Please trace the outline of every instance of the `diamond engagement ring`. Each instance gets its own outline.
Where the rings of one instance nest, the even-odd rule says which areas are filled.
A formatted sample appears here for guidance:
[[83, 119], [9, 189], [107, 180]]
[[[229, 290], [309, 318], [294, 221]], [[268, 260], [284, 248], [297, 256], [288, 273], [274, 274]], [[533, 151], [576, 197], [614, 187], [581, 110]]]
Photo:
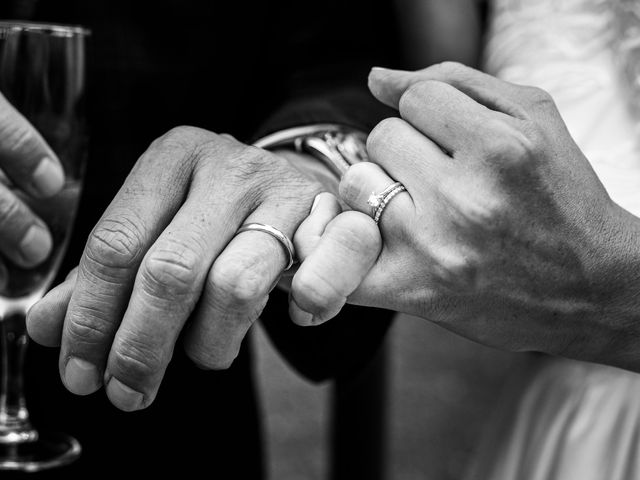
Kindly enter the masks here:
[[374, 192], [368, 197], [367, 203], [371, 208], [371, 216], [377, 225], [378, 225], [383, 212], [386, 207], [393, 197], [406, 190], [405, 186], [400, 182], [395, 182], [378, 194]]
[[285, 234], [275, 227], [269, 225], [258, 223], [248, 223], [241, 226], [236, 233], [236, 235], [248, 231], [259, 231], [270, 235], [279, 241], [283, 247], [287, 256], [287, 264], [285, 271], [289, 269], [293, 265], [295, 253], [293, 244], [289, 238]]

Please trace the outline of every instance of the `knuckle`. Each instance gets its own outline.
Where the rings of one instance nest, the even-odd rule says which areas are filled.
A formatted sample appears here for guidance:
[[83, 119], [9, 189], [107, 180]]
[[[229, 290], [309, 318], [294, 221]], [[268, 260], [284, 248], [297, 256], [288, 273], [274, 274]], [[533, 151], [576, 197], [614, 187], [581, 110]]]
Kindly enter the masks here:
[[9, 112], [6, 115], [0, 116], [0, 138], [5, 149], [14, 152], [22, 152], [29, 153], [36, 148], [37, 138], [35, 130], [23, 122], [17, 121]]
[[169, 171], [174, 182], [182, 178], [186, 178], [190, 176], [194, 161], [197, 157], [197, 152], [202, 148], [202, 144], [206, 144], [214, 134], [205, 130], [196, 127], [186, 126], [179, 126], [173, 128], [161, 136], [155, 139], [139, 160], [135, 167], [148, 169], [152, 165], [161, 165]]
[[115, 370], [120, 373], [119, 377], [126, 379], [125, 382], [132, 386], [146, 383], [150, 379], [163, 370], [163, 359], [161, 354], [155, 349], [149, 347], [144, 341], [129, 338], [115, 344], [112, 352], [113, 356], [112, 361]]
[[66, 329], [66, 333], [70, 342], [75, 345], [79, 344], [92, 346], [101, 345], [105, 340], [109, 338], [111, 331], [111, 322], [109, 322], [103, 312], [93, 307], [84, 306], [79, 308], [74, 312], [70, 313]]
[[262, 277], [254, 270], [250, 264], [245, 264], [246, 260], [235, 260], [216, 262], [211, 270], [210, 279], [211, 287], [223, 304], [237, 305], [241, 306], [253, 304], [266, 294], [268, 286]]
[[509, 211], [505, 202], [497, 198], [485, 198], [479, 199], [477, 198], [468, 200], [461, 209], [464, 220], [464, 224], [475, 231], [480, 228], [483, 231], [500, 231], [506, 224]]
[[416, 106], [423, 104], [424, 98], [428, 96], [430, 90], [437, 83], [430, 80], [423, 80], [411, 84], [403, 93], [399, 100], [399, 111], [403, 116], [408, 112], [415, 110]]
[[[278, 156], [259, 148], [230, 141], [221, 137], [217, 137], [209, 141], [200, 143], [194, 152], [194, 156], [197, 160], [196, 167], [196, 173], [201, 173], [203, 178], [218, 178], [223, 170], [225, 183], [230, 187], [233, 195], [240, 196], [250, 204], [257, 202], [261, 191], [266, 187], [270, 187], [281, 184], [283, 179], [281, 175], [284, 161]], [[225, 142], [219, 142], [221, 138]]]
[[458, 74], [467, 72], [469, 68], [463, 64], [458, 62], [452, 61], [444, 61], [435, 65], [434, 68], [443, 72], [451, 74]]
[[388, 117], [379, 122], [368, 135], [366, 145], [367, 151], [372, 158], [374, 158], [386, 151], [389, 140], [398, 134], [399, 130], [404, 129], [406, 125], [404, 121], [397, 117]]
[[202, 369], [209, 370], [224, 370], [229, 369], [240, 351], [231, 351], [219, 352], [214, 349], [210, 349], [203, 345], [195, 345], [191, 344], [185, 346], [185, 352], [188, 358], [197, 366]]
[[552, 96], [545, 90], [541, 88], [533, 86], [524, 86], [520, 88], [522, 88], [523, 94], [523, 98], [528, 102], [529, 106], [538, 109], [542, 109], [555, 108], [555, 103]]
[[156, 298], [163, 299], [170, 299], [192, 295], [195, 289], [199, 274], [199, 266], [201, 262], [198, 255], [189, 246], [172, 244], [156, 248], [146, 257], [141, 270], [141, 279], [146, 292]]
[[0, 225], [10, 224], [18, 219], [26, 220], [23, 214], [27, 211], [26, 210], [19, 199], [9, 191], [6, 191], [5, 194], [0, 194]]
[[139, 256], [143, 248], [143, 236], [137, 223], [123, 214], [119, 216], [107, 218], [100, 222], [91, 233], [85, 248], [85, 257], [98, 266], [116, 269], [126, 268], [131, 266]]
[[197, 139], [201, 137], [203, 130], [196, 127], [181, 125], [183, 126], [177, 126], [172, 128], [161, 136], [154, 140], [153, 145], [160, 147], [191, 147], [196, 143]]
[[534, 144], [526, 134], [519, 129], [500, 121], [489, 126], [489, 134], [485, 135], [483, 142], [483, 157], [501, 168], [506, 167], [516, 167], [528, 165], [534, 156], [535, 148]]
[[279, 156], [273, 155], [266, 151], [252, 146], [243, 146], [232, 161], [232, 166], [231, 170], [237, 182], [242, 183], [259, 181], [272, 178], [271, 173], [278, 171], [282, 166], [283, 161]]
[[521, 140], [524, 146], [527, 150], [530, 156], [537, 159], [540, 158], [540, 154], [544, 151], [545, 146], [549, 144], [546, 131], [541, 125], [536, 122], [528, 121], [524, 121], [522, 124], [522, 132], [523, 132]]
[[474, 259], [472, 255], [467, 255], [453, 249], [441, 249], [433, 255], [434, 264], [433, 269], [434, 280], [441, 288], [456, 294], [465, 294], [474, 293], [478, 284], [478, 280], [479, 262]]

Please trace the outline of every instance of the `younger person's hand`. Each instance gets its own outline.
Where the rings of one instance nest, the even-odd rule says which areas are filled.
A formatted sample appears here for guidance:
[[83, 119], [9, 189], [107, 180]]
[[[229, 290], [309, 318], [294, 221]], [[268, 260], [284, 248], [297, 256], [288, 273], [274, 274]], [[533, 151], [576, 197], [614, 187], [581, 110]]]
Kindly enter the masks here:
[[[420, 316], [482, 343], [516, 351], [533, 350], [640, 370], [640, 355], [636, 354], [637, 318], [638, 251], [639, 221], [612, 202], [587, 160], [572, 139], [550, 96], [537, 88], [512, 84], [458, 64], [446, 63], [415, 72], [374, 70], [370, 77], [370, 90], [379, 100], [399, 110], [400, 118], [387, 118], [370, 133], [367, 148], [371, 162], [353, 165], [343, 177], [339, 193], [352, 212], [341, 213], [325, 225], [320, 220], [309, 236], [302, 225], [297, 237], [320, 237], [292, 281], [292, 314], [297, 323], [315, 323], [333, 316], [346, 299], [351, 303], [385, 308]], [[371, 193], [379, 193], [398, 180], [407, 189], [391, 199], [379, 221], [382, 249], [368, 202]]]

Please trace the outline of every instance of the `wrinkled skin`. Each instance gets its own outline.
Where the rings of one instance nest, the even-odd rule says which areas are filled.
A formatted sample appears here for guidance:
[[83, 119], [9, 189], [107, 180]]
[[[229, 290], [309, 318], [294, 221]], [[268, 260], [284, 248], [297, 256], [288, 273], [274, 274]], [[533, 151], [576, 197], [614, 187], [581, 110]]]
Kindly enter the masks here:
[[263, 309], [288, 260], [281, 244], [269, 235], [254, 231], [235, 234], [242, 223], [257, 222], [275, 226], [290, 237], [308, 214], [314, 197], [324, 188], [312, 175], [306, 175], [285, 158], [241, 143], [230, 137], [191, 127], [177, 127], [156, 140], [139, 159], [124, 184], [91, 233], [78, 266], [69, 277], [30, 310], [27, 320], [29, 335], [41, 344], [60, 347], [60, 374], [65, 385], [71, 392], [82, 395], [92, 393], [104, 385], [111, 403], [128, 412], [149, 406], [154, 400], [178, 338], [184, 327], [184, 347], [189, 357], [202, 368], [226, 369], [237, 355], [244, 336]]

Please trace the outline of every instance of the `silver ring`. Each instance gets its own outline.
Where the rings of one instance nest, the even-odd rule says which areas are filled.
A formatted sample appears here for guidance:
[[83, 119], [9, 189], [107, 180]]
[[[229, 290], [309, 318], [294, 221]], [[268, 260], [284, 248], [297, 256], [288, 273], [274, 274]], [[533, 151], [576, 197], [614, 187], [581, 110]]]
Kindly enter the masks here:
[[236, 233], [236, 235], [248, 231], [258, 231], [269, 234], [280, 242], [283, 247], [288, 258], [287, 267], [286, 265], [285, 271], [289, 269], [293, 265], [295, 253], [293, 244], [289, 238], [277, 228], [269, 225], [258, 223], [249, 223], [241, 226]]
[[368, 199], [367, 202], [371, 209], [371, 215], [377, 225], [378, 225], [383, 212], [390, 201], [399, 193], [407, 190], [401, 182], [395, 182], [376, 195], [374, 191]]

